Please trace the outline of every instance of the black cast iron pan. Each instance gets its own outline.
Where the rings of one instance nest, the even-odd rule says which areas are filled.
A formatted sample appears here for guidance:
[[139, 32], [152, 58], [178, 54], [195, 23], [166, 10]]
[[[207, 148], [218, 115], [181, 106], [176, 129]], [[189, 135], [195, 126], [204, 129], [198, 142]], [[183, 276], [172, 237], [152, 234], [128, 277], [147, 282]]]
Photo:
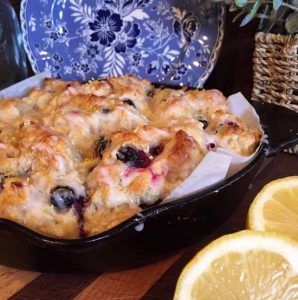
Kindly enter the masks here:
[[146, 264], [164, 257], [183, 247], [201, 239], [227, 218], [237, 207], [266, 157], [273, 156], [284, 148], [298, 144], [298, 114], [283, 107], [256, 102], [252, 103], [260, 117], [265, 132], [268, 136], [269, 143], [263, 143], [253, 161], [238, 173], [222, 182], [202, 191], [184, 197], [171, 203], [163, 204], [143, 210], [141, 214], [135, 216], [106, 232], [91, 237], [78, 240], [62, 240], [46, 237], [11, 221], [0, 219], [0, 264], [18, 268], [42, 271], [68, 272], [74, 270], [92, 271], [115, 270], [130, 268]]

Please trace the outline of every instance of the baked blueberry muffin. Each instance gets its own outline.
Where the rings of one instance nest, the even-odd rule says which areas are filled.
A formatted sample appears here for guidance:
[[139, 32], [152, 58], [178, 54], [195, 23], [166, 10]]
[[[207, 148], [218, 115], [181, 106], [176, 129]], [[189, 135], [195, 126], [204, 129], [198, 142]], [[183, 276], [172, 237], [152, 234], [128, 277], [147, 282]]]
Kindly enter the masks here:
[[189, 176], [206, 154], [218, 146], [239, 155], [248, 156], [254, 152], [260, 141], [261, 134], [257, 128], [252, 128], [228, 111], [225, 97], [217, 90], [206, 91], [166, 89], [156, 88], [147, 80], [142, 80], [130, 75], [100, 81], [96, 80], [82, 84], [78, 82], [65, 82], [50, 78], [45, 80], [43, 89], [35, 88], [24, 98], [4, 99], [0, 101], [0, 217], [14, 221], [41, 233], [54, 237], [70, 239], [93, 235], [109, 229], [149, 206], [159, 203], [176, 187]]
[[204, 155], [200, 150], [198, 143], [183, 130], [174, 131], [169, 128], [157, 128], [150, 125], [146, 125], [133, 131], [125, 131], [113, 133], [108, 143], [101, 160], [98, 164], [92, 171], [87, 178], [87, 188], [90, 201], [85, 212], [85, 228], [87, 232], [95, 233], [109, 228], [112, 224], [106, 224], [104, 218], [97, 213], [101, 208], [117, 214], [122, 211], [135, 213], [138, 209], [153, 205], [153, 204], [161, 201], [171, 190], [182, 182], [192, 171]]

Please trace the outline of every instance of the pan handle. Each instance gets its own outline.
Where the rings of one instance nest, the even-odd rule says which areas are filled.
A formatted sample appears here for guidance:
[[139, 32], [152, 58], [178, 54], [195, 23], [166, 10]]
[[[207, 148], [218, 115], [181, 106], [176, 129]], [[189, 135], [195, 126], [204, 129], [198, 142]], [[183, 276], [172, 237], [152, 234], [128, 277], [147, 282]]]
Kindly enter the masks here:
[[294, 146], [298, 144], [298, 114], [292, 110], [285, 108], [281, 106], [262, 102], [252, 101], [251, 103], [255, 109], [260, 118], [265, 133], [268, 137], [269, 144], [268, 147], [268, 156], [274, 156], [280, 151], [289, 147]]

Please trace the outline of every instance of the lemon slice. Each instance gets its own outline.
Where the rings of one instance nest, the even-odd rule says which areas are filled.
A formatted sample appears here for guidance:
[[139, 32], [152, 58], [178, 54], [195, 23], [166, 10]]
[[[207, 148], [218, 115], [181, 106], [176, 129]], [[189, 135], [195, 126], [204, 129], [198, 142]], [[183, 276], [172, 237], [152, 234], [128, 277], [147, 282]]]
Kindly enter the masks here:
[[293, 176], [272, 181], [263, 188], [258, 194], [254, 200], [249, 210], [247, 222], [247, 227], [250, 229], [262, 231], [271, 231], [283, 234], [297, 241], [298, 243], [298, 176]]
[[236, 233], [224, 236], [214, 241], [198, 253], [184, 269], [180, 276], [177, 284], [174, 298], [175, 300], [206, 299], [210, 300], [215, 299], [225, 300], [226, 299], [252, 299], [256, 300], [269, 299], [298, 299], [298, 243], [281, 235], [277, 235], [273, 233], [246, 230]]

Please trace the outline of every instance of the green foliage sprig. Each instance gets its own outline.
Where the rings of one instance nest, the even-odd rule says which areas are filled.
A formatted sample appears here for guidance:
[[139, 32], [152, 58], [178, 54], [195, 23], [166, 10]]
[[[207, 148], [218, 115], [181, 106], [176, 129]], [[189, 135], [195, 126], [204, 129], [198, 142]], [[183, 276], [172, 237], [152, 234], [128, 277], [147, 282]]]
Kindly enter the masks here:
[[252, 19], [256, 17], [261, 19], [259, 29], [263, 31], [268, 32], [276, 28], [282, 33], [286, 33], [291, 34], [298, 33], [298, 0], [287, 1], [283, 0], [274, 0], [270, 1], [266, 0], [214, 0], [217, 2], [222, 2], [230, 6], [230, 11], [238, 11], [238, 13], [235, 17], [233, 21], [235, 21], [242, 17], [240, 26], [244, 26], [249, 23]]

